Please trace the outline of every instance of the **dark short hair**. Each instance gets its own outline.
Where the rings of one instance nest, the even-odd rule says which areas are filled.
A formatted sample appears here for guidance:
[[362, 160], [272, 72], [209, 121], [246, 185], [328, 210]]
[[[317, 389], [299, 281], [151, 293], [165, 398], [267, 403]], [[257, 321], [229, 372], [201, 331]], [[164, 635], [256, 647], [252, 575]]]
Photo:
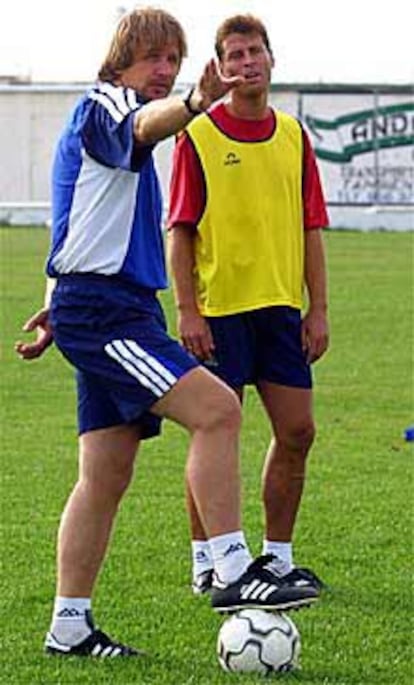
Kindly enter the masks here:
[[178, 21], [170, 14], [160, 9], [146, 7], [133, 10], [121, 17], [112, 40], [107, 54], [98, 73], [98, 79], [111, 82], [117, 78], [122, 72], [133, 64], [137, 51], [141, 49], [160, 49], [169, 43], [177, 43], [180, 61], [187, 55], [187, 44], [184, 30]]
[[253, 15], [248, 14], [244, 15], [235, 15], [225, 20], [217, 29], [215, 43], [215, 50], [218, 58], [221, 60], [223, 55], [223, 42], [231, 33], [248, 34], [256, 33], [261, 36], [266, 47], [270, 54], [273, 54], [267, 31], [262, 21]]

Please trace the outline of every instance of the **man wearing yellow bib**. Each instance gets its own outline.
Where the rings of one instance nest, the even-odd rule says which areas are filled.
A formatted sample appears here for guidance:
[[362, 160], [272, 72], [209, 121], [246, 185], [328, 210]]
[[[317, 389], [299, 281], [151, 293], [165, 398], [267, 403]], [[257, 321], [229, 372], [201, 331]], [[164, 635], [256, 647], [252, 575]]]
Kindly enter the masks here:
[[[234, 389], [242, 402], [244, 386], [254, 384], [268, 416], [273, 434], [263, 468], [263, 498], [265, 513], [263, 554], [271, 555], [282, 576], [292, 574], [321, 590], [322, 582], [313, 571], [293, 564], [292, 536], [304, 486], [306, 459], [314, 439], [311, 364], [323, 355], [328, 345], [326, 269], [321, 229], [329, 224], [315, 158], [308, 137], [296, 118], [270, 107], [268, 100], [271, 71], [275, 63], [267, 32], [261, 21], [250, 15], [237, 15], [226, 20], [217, 30], [215, 47], [221, 70], [225, 76], [243, 75], [243, 84], [231, 90], [229, 100], [212, 106], [207, 112], [195, 117], [178, 139], [174, 155], [169, 218], [170, 261], [178, 314], [178, 330], [184, 346]], [[191, 524], [193, 563], [193, 592], [198, 595], [210, 589], [213, 575], [210, 548], [189, 487], [186, 495]], [[302, 316], [304, 289], [308, 306]]]

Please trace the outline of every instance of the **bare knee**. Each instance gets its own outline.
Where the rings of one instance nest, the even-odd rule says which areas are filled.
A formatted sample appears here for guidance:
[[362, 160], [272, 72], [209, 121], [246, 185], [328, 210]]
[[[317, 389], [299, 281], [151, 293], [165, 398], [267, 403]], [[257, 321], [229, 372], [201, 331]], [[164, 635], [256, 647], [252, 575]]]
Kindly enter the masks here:
[[315, 426], [313, 420], [308, 420], [305, 422], [299, 423], [290, 427], [286, 431], [282, 431], [277, 437], [277, 443], [281, 448], [293, 453], [296, 453], [304, 458], [307, 456], [315, 438]]
[[112, 428], [91, 431], [80, 436], [79, 476], [78, 485], [91, 497], [97, 502], [104, 500], [115, 503], [119, 501], [130, 483], [133, 473], [135, 458], [139, 443], [139, 436], [135, 428], [131, 426], [116, 426]]
[[101, 445], [98, 451], [89, 451], [81, 448], [78, 485], [87, 495], [97, 501], [102, 500], [109, 502], [117, 503], [121, 498], [125, 492], [133, 476], [134, 464], [134, 458], [132, 454], [124, 454], [120, 448], [119, 454], [112, 449], [107, 450]]
[[133, 472], [133, 466], [118, 468], [114, 465], [113, 467], [101, 472], [87, 470], [82, 472], [79, 477], [78, 484], [79, 488], [89, 497], [97, 502], [102, 501], [108, 504], [117, 505], [127, 489], [132, 478]]
[[301, 492], [305, 481], [306, 461], [315, 436], [315, 428], [312, 421], [307, 421], [277, 435], [277, 439], [273, 440], [267, 456], [262, 475], [262, 495], [266, 507], [274, 506], [276, 492], [279, 498], [294, 488], [297, 492]]
[[241, 422], [241, 407], [240, 402], [236, 394], [223, 388], [223, 392], [216, 396], [214, 403], [209, 404], [203, 408], [196, 422], [195, 429], [205, 432], [209, 432], [222, 431], [228, 433], [239, 433]]

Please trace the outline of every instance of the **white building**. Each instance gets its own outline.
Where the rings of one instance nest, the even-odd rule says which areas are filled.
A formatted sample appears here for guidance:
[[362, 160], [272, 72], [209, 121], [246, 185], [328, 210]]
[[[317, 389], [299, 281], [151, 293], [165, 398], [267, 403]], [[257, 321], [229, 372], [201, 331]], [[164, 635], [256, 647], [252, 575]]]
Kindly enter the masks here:
[[[298, 117], [308, 130], [318, 159], [332, 225], [339, 228], [409, 230], [414, 228], [414, 86], [366, 86], [283, 84], [272, 86], [271, 97], [273, 105]], [[49, 175], [55, 142], [73, 104], [87, 85], [19, 85], [0, 85], [0, 223], [19, 224], [42, 224], [48, 220], [50, 213]], [[157, 146], [156, 157], [166, 202], [168, 198], [168, 184], [173, 143], [172, 138]]]

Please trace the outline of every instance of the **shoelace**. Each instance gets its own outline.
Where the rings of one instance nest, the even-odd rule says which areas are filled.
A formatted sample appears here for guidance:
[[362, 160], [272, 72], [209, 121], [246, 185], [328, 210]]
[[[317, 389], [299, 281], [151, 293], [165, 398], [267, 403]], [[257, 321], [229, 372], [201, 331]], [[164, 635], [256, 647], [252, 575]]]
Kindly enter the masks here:
[[283, 577], [274, 561], [273, 555], [263, 555], [254, 561], [252, 565], [249, 567], [249, 571], [254, 572], [263, 572], [267, 573], [272, 577], [268, 580], [279, 586], [283, 581]]

